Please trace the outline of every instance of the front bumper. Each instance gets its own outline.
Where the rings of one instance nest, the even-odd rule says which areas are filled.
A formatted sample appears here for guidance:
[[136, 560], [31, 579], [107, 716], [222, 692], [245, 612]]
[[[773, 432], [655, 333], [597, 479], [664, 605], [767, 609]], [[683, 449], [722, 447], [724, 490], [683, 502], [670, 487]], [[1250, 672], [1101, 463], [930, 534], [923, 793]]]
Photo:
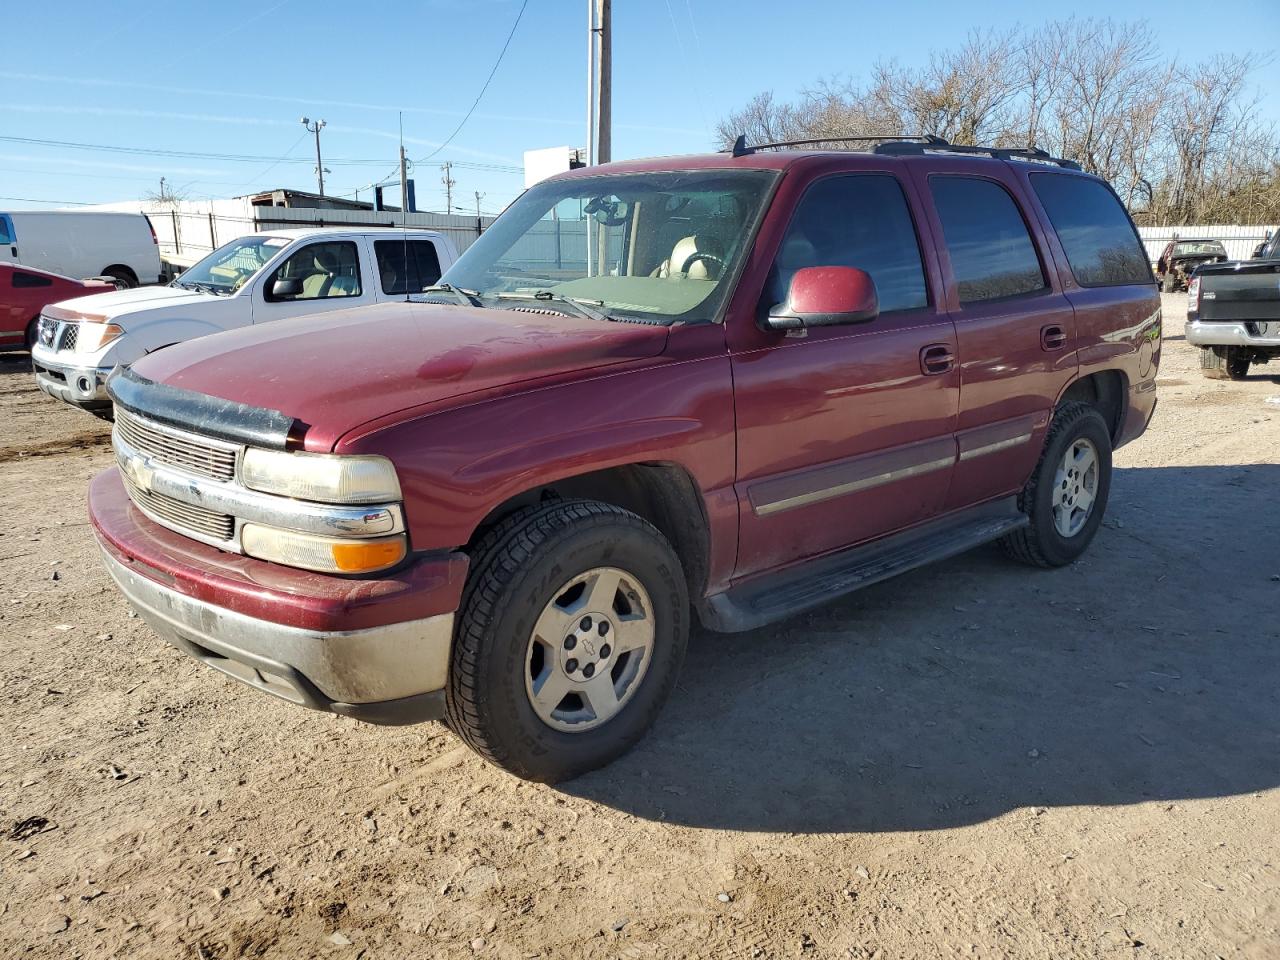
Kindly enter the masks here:
[[[1268, 321], [1188, 321], [1185, 328], [1185, 336], [1188, 343], [1198, 346], [1236, 346], [1259, 347], [1280, 347], [1280, 318]], [[1257, 334], [1258, 323], [1266, 324], [1267, 334]]]
[[218, 551], [168, 531], [146, 518], [129, 502], [115, 470], [96, 476], [90, 487], [90, 514], [108, 572], [140, 616], [167, 641], [202, 662], [260, 691], [300, 705], [382, 724], [412, 723], [441, 718], [450, 657], [455, 610], [467, 564], [458, 554], [428, 559], [397, 574], [376, 580], [349, 580], [296, 570]]
[[87, 410], [108, 409], [112, 403], [106, 392], [106, 381], [114, 367], [87, 367], [52, 359], [47, 350], [37, 347], [32, 353], [33, 367], [39, 389], [52, 397]]

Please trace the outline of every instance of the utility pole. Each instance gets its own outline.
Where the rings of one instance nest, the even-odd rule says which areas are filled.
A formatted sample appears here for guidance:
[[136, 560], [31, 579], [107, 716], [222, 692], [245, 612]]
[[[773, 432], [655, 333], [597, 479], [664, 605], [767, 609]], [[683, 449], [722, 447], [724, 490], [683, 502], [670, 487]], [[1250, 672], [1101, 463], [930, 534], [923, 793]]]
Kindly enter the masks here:
[[611, 156], [611, 0], [588, 0], [588, 54], [587, 159], [588, 165], [610, 162]]
[[474, 194], [476, 206], [476, 216], [478, 220], [481, 216], [481, 198], [486, 195], [476, 190]]
[[598, 163], [608, 163], [611, 159], [611, 0], [598, 0], [598, 43], [597, 122], [598, 126], [596, 155]]
[[324, 169], [322, 164], [320, 142], [320, 130], [326, 125], [326, 121], [319, 119], [313, 122], [309, 118], [304, 116], [301, 121], [307, 131], [313, 133], [315, 137], [316, 155], [316, 170], [318, 181], [318, 192], [320, 197], [324, 198]]
[[407, 163], [405, 150], [403, 144], [399, 148], [399, 170], [401, 194], [401, 214], [408, 213], [408, 199]]
[[445, 161], [442, 165], [443, 172], [442, 181], [446, 190], [446, 210], [447, 214], [452, 214], [452, 188], [457, 182], [450, 177], [451, 167], [451, 162]]
[[587, 153], [586, 164], [590, 166], [595, 164], [595, 115], [596, 97], [595, 93], [596, 61], [596, 0], [587, 0], [588, 16], [587, 101], [586, 141]]

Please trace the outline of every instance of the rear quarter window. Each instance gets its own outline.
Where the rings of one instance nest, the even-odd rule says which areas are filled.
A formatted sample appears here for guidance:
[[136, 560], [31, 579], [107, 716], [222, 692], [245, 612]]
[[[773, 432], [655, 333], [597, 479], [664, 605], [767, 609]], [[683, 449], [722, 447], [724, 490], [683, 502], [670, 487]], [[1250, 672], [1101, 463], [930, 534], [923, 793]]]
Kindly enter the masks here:
[[1032, 186], [1061, 242], [1074, 278], [1082, 287], [1090, 287], [1152, 283], [1153, 279], [1145, 251], [1129, 218], [1115, 194], [1101, 182], [1083, 177], [1057, 174], [1032, 174], [1030, 178]]
[[49, 287], [53, 285], [53, 280], [48, 277], [19, 270], [14, 270], [12, 276], [12, 284], [14, 288], [26, 288]]

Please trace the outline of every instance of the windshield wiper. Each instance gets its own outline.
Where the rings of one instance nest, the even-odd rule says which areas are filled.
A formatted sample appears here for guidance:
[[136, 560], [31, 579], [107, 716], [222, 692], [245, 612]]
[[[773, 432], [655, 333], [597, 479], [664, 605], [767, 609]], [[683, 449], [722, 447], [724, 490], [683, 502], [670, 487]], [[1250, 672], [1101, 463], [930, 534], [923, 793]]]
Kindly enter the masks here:
[[194, 281], [183, 282], [179, 280], [175, 279], [172, 284], [185, 289], [207, 292], [213, 295], [218, 296], [224, 295], [224, 292], [219, 290], [211, 284], [207, 284]]
[[557, 301], [571, 304], [584, 316], [594, 320], [603, 321], [609, 321], [613, 319], [605, 313], [595, 308], [605, 306], [604, 301], [572, 297], [567, 296], [544, 289], [532, 293], [514, 292], [502, 292], [495, 295], [499, 299], [506, 299], [530, 301]]
[[479, 292], [454, 286], [448, 283], [440, 283], [423, 288], [422, 293], [428, 293], [441, 292], [453, 295], [463, 305], [479, 307], [483, 306]]

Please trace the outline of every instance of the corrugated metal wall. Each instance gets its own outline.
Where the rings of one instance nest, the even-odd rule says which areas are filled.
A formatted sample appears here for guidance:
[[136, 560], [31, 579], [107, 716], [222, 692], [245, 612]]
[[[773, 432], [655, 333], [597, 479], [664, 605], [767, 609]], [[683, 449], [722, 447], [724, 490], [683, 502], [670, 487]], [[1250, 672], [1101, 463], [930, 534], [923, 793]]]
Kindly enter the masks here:
[[253, 206], [242, 197], [228, 200], [185, 202], [158, 210], [143, 203], [103, 205], [94, 209], [127, 208], [147, 214], [155, 230], [162, 256], [189, 265], [223, 244], [242, 236], [281, 228], [319, 226], [406, 226], [437, 230], [450, 236], [460, 253], [477, 239], [481, 228], [486, 230], [495, 218], [431, 213], [410, 213], [361, 211]]
[[1197, 225], [1193, 226], [1151, 226], [1138, 228], [1149, 258], [1153, 264], [1157, 261], [1165, 245], [1173, 239], [1213, 239], [1221, 241], [1231, 259], [1248, 259], [1256, 246], [1270, 234], [1274, 234], [1279, 227], [1275, 225], [1250, 226], [1232, 225]]
[[431, 213], [412, 213], [360, 211], [273, 207], [250, 207], [250, 212], [257, 223], [257, 232], [271, 229], [273, 224], [280, 227], [329, 226], [345, 226], [349, 225], [422, 228], [440, 231], [451, 237], [460, 254], [478, 238], [482, 229], [486, 229], [497, 218]]

